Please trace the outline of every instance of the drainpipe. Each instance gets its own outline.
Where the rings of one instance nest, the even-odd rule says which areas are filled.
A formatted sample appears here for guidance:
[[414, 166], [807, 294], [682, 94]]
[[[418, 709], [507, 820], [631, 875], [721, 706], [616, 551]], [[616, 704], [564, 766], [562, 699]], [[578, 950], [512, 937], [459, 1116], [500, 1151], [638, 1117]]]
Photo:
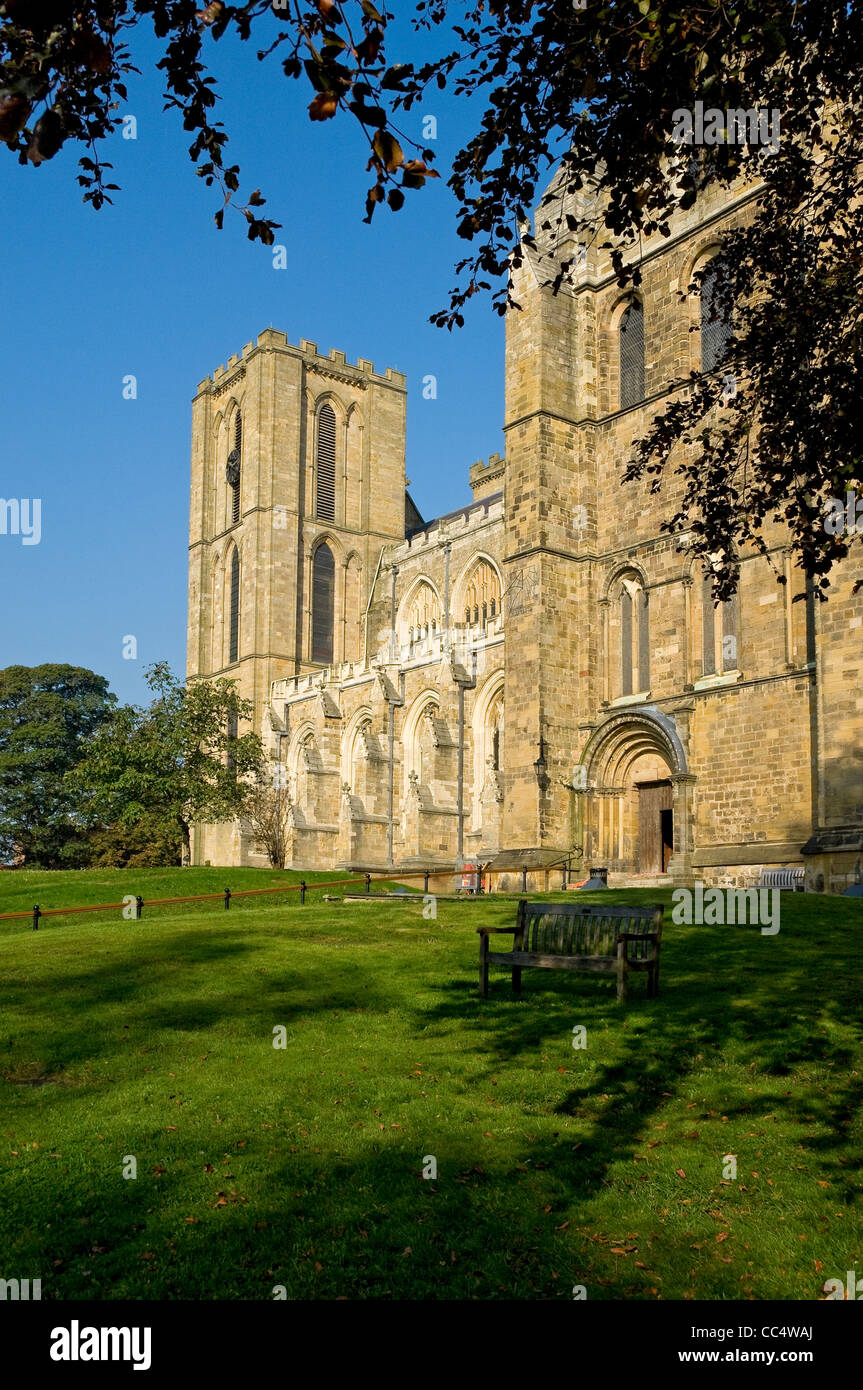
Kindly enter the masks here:
[[405, 671], [400, 671], [399, 676], [399, 696], [394, 699], [388, 699], [388, 748], [389, 770], [388, 801], [387, 854], [387, 868], [393, 868], [394, 810], [394, 772], [395, 710], [396, 706], [405, 706]]

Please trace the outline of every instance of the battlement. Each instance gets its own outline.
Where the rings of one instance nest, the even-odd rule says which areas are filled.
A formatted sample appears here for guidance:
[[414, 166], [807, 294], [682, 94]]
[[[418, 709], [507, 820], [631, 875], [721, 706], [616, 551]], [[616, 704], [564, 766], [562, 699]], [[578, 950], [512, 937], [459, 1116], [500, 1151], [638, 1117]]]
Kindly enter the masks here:
[[479, 501], [491, 492], [499, 489], [502, 485], [502, 481], [505, 470], [505, 459], [497, 453], [492, 453], [487, 461], [479, 460], [470, 467], [469, 478], [475, 501]]
[[444, 541], [456, 541], [486, 525], [503, 520], [503, 491], [488, 493], [480, 499], [475, 499], [463, 507], [427, 522], [404, 541], [396, 544], [389, 553], [392, 560], [400, 564], [424, 548], [437, 545]]
[[373, 362], [360, 357], [355, 365], [348, 362], [344, 351], [331, 348], [327, 354], [319, 353], [317, 343], [303, 338], [298, 344], [290, 343], [285, 332], [269, 328], [258, 335], [257, 340], [247, 343], [239, 354], [233, 354], [208, 377], [199, 382], [196, 394], [200, 395], [222, 387], [240, 370], [255, 353], [264, 350], [283, 351], [294, 356], [301, 356], [310, 368], [325, 373], [336, 372], [345, 378], [356, 380], [358, 384], [370, 380], [400, 391], [406, 391], [407, 379], [405, 374], [389, 366], [381, 373], [375, 371]]

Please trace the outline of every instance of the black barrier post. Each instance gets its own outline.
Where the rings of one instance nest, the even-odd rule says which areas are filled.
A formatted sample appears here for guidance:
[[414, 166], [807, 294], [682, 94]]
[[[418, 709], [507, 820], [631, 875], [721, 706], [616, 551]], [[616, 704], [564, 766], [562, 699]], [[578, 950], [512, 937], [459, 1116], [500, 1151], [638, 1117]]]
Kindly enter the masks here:
[[142, 895], [137, 895], [136, 900], [136, 919], [141, 919], [144, 902]]
[[33, 906], [33, 931], [38, 930], [38, 926], [41, 913], [39, 905], [38, 904]]
[[229, 910], [230, 906], [231, 898], [231, 891], [228, 887], [224, 891], [224, 906], [225, 910]]
[[522, 872], [522, 892], [525, 893], [527, 892], [527, 871], [526, 867], [523, 867]]
[[305, 904], [305, 898], [307, 885], [303, 879], [300, 884], [300, 899], [301, 905]]
[[365, 890], [366, 894], [370, 894], [371, 877], [370, 873], [366, 873], [365, 878]]
[[562, 867], [562, 889], [566, 890], [567, 886], [567, 868], [565, 863]]
[[424, 891], [426, 895], [428, 895], [429, 889], [429, 872], [427, 869], [424, 874]]

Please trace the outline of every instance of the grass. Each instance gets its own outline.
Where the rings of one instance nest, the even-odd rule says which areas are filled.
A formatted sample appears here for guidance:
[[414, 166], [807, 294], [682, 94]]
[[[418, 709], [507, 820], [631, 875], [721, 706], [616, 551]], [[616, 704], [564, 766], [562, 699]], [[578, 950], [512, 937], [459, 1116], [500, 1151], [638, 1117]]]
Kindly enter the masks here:
[[[783, 894], [781, 932], [766, 938], [756, 928], [677, 926], [666, 916], [661, 997], [648, 1002], [640, 978], [627, 1005], [617, 1006], [611, 979], [526, 970], [522, 1000], [513, 1000], [507, 974], [493, 967], [489, 1001], [476, 995], [477, 925], [512, 921], [513, 901], [439, 902], [437, 920], [424, 920], [421, 903], [326, 904], [312, 892], [305, 908], [270, 898], [241, 900], [231, 908], [158, 909], [138, 923], [111, 916], [46, 919], [37, 934], [23, 922], [0, 923], [0, 1276], [43, 1279], [43, 1298], [271, 1299], [277, 1285], [291, 1298], [563, 1298], [584, 1284], [589, 1299], [817, 1299], [825, 1279], [863, 1268], [860, 1214], [861, 1046], [856, 968], [861, 906], [853, 901]], [[98, 879], [118, 900], [132, 876], [111, 871]], [[69, 882], [85, 875], [45, 875], [69, 903]], [[168, 897], [203, 870], [166, 878]], [[722, 1178], [725, 1155], [737, 1156], [737, 1180]], [[629, 891], [614, 898], [653, 902], [663, 894]], [[575, 1025], [587, 1027], [587, 1048], [572, 1048]], [[126, 1155], [137, 1159], [137, 1179], [122, 1178]], [[437, 1179], [421, 1177], [429, 1155], [437, 1160]], [[278, 1026], [286, 1029], [284, 1049], [272, 1046]]]
[[[359, 877], [334, 871], [263, 870], [254, 868], [170, 867], [159, 868], [83, 870], [75, 871], [25, 870], [0, 873], [0, 913], [30, 911], [37, 902], [43, 912], [57, 908], [121, 902], [124, 897], [141, 895], [147, 903], [163, 898], [223, 893], [227, 886], [234, 893], [244, 890], [270, 888], [283, 885], [294, 889], [304, 879], [309, 885]], [[171, 910], [174, 914], [207, 912], [219, 907], [217, 903], [209, 904], [175, 904]], [[273, 907], [274, 895], [262, 895], [258, 898], [241, 899], [245, 906]], [[54, 919], [63, 925], [80, 920], [77, 915]], [[0, 920], [0, 934], [13, 924]], [[284, 901], [291, 902], [297, 895], [292, 892]], [[164, 909], [153, 907], [152, 911], [163, 915]]]

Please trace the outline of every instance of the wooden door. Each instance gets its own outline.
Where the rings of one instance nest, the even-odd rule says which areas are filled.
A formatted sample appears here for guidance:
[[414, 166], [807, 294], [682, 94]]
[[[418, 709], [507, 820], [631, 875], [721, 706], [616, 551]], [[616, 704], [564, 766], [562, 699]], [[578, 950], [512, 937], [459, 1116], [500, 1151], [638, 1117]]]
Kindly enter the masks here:
[[637, 784], [638, 800], [638, 873], [666, 872], [673, 848], [672, 786], [669, 780]]

